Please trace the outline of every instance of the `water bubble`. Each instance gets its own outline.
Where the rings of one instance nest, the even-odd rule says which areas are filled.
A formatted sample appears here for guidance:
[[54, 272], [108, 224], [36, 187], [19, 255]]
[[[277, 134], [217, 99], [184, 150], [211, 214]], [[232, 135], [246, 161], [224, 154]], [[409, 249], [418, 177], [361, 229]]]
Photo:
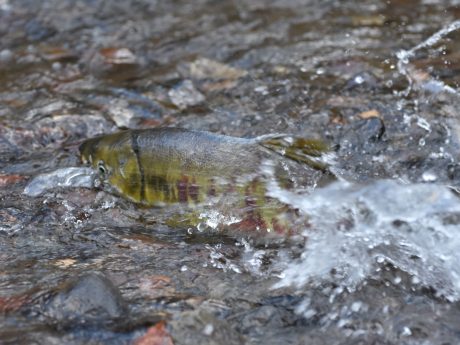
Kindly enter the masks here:
[[390, 88], [393, 87], [394, 83], [393, 84], [393, 80], [389, 80], [385, 82], [386, 87]]
[[203, 232], [208, 228], [206, 223], [204, 222], [200, 222], [196, 227], [196, 228], [199, 232]]
[[412, 335], [412, 333], [410, 328], [406, 326], [407, 327], [404, 327], [402, 331], [401, 336], [408, 336]]
[[214, 326], [211, 324], [206, 324], [206, 325], [203, 330], [204, 331], [202, 331], [204, 335], [208, 336], [212, 335], [212, 334], [214, 331]]
[[242, 271], [239, 266], [234, 263], [231, 259], [224, 257], [226, 256], [222, 253], [220, 251], [222, 244], [218, 244], [214, 246], [207, 245], [205, 246], [210, 252], [209, 256], [211, 265], [216, 268], [221, 269], [225, 272], [230, 271], [232, 271], [236, 273], [242, 273]]
[[53, 62], [52, 65], [52, 69], [55, 71], [60, 71], [62, 68], [62, 64], [59, 62]]
[[414, 276], [413, 276], [411, 280], [412, 282], [412, 284], [420, 284], [420, 279], [418, 277]]
[[426, 143], [424, 138], [421, 138], [419, 141], [419, 146], [421, 146], [421, 147], [425, 146], [425, 142]]
[[0, 51], [0, 62], [9, 62], [13, 60], [14, 55], [11, 50], [5, 49]]
[[354, 302], [351, 306], [351, 310], [354, 312], [359, 312], [363, 305], [364, 304], [360, 301], [358, 301]]
[[11, 5], [9, 1], [10, 0], [0, 0], [0, 9], [1, 11], [5, 11], [6, 12], [11, 10]]
[[435, 182], [437, 179], [437, 175], [435, 173], [428, 171], [427, 171], [422, 174], [422, 181], [427, 182]]
[[431, 127], [428, 121], [418, 116], [417, 115], [417, 120], [416, 124], [420, 127], [424, 129], [429, 132], [431, 132]]
[[365, 80], [364, 79], [362, 76], [359, 75], [354, 78], [354, 82], [359, 85], [363, 83], [364, 83]]
[[254, 87], [254, 91], [263, 95], [267, 95], [269, 94], [268, 87], [265, 85], [261, 85], [263, 86], [259, 86], [255, 88]]
[[319, 75], [321, 75], [325, 73], [326, 70], [323, 68], [319, 68], [316, 70], [316, 74]]

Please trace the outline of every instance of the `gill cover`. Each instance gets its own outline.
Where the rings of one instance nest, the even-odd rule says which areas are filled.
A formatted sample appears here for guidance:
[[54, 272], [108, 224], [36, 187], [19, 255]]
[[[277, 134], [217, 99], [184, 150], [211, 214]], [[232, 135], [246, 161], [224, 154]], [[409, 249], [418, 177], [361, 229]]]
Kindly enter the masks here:
[[130, 130], [117, 133], [103, 136], [90, 139], [84, 142], [79, 148], [82, 161], [90, 164], [93, 168], [99, 172], [102, 182], [123, 196], [135, 202], [142, 202], [142, 173], [139, 167], [139, 155], [135, 138]]

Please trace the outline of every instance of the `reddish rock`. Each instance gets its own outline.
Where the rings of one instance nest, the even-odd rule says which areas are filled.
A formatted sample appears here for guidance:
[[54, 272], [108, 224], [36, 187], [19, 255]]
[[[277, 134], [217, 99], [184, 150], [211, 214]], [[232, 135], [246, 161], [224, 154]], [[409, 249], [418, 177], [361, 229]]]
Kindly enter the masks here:
[[154, 326], [150, 327], [145, 334], [141, 337], [136, 339], [133, 344], [136, 345], [173, 345], [172, 339], [165, 326], [165, 322], [161, 321]]
[[26, 177], [25, 176], [13, 174], [13, 175], [0, 174], [0, 187], [3, 187], [20, 182], [26, 179]]

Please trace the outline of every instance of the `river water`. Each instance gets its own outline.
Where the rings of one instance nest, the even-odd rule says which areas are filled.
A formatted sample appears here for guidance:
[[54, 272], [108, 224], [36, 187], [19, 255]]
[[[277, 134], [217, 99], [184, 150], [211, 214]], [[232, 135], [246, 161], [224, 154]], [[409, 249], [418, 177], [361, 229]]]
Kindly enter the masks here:
[[[9, 344], [335, 344], [456, 344], [460, 342], [460, 232], [459, 95], [460, 4], [457, 0], [327, 1], [301, 0], [246, 1], [126, 1], [0, 0], [0, 343]], [[297, 236], [273, 239], [258, 235], [220, 231], [219, 225], [234, 220], [209, 204], [200, 211], [201, 222], [183, 227], [167, 223], [183, 211], [181, 206], [147, 209], [92, 186], [92, 171], [80, 163], [77, 148], [84, 139], [126, 128], [147, 128], [160, 126], [184, 127], [241, 137], [280, 133], [325, 140], [334, 148], [329, 168], [338, 179], [310, 190], [289, 190], [270, 179], [269, 196], [297, 210], [304, 225]]]

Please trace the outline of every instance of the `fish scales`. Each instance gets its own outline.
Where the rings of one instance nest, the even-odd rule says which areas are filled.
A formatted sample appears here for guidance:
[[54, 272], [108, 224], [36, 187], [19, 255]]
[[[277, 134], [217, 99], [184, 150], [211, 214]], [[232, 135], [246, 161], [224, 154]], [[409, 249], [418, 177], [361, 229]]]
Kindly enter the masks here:
[[[112, 191], [136, 203], [151, 206], [160, 206], [174, 203], [199, 204], [215, 196], [236, 195], [240, 196], [240, 201], [234, 206], [248, 211], [242, 222], [257, 227], [280, 229], [282, 221], [279, 213], [287, 208], [267, 197], [266, 183], [260, 168], [264, 160], [290, 160], [294, 164], [310, 167], [312, 171], [325, 169], [321, 162], [314, 159], [329, 149], [321, 141], [290, 137], [285, 135], [272, 135], [250, 139], [233, 137], [201, 131], [195, 131], [177, 128], [154, 128], [156, 129], [130, 130], [89, 139], [80, 146], [82, 160], [100, 171], [101, 179]], [[290, 177], [285, 170], [278, 167], [276, 177], [280, 185], [290, 185]]]

